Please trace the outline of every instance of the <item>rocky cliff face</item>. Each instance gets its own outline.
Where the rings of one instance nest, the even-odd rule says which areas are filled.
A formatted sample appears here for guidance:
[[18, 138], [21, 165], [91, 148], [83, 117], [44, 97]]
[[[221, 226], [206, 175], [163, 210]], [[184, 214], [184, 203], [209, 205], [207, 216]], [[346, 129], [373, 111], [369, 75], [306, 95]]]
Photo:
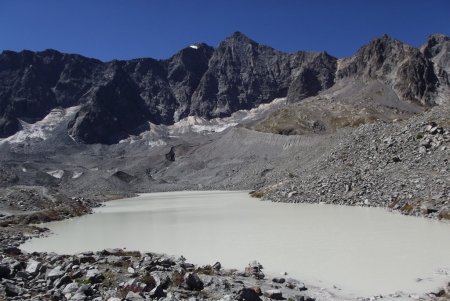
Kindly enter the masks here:
[[354, 78], [363, 80], [374, 79], [382, 81], [392, 87], [397, 93], [401, 100], [417, 102], [423, 105], [430, 105], [434, 103], [433, 99], [438, 85], [438, 80], [433, 68], [433, 64], [420, 50], [407, 45], [397, 40], [391, 38], [385, 35], [381, 38], [374, 40], [367, 45], [363, 47], [352, 57], [341, 62], [337, 75], [337, 79]]
[[238, 110], [251, 108], [287, 94], [292, 82], [297, 82], [290, 94], [291, 98], [300, 99], [309, 95], [313, 95], [333, 84], [335, 58], [323, 53], [306, 53], [286, 54], [255, 42], [238, 32], [222, 42], [216, 50], [205, 44], [193, 45], [182, 50], [167, 60], [139, 59], [127, 61], [114, 61], [106, 63], [76, 55], [63, 54], [53, 50], [38, 52], [23, 51], [19, 53], [5, 51], [0, 56], [0, 137], [9, 137], [21, 128], [19, 120], [34, 122], [41, 119], [53, 108], [81, 105], [81, 109], [69, 124], [68, 132], [75, 140], [85, 143], [115, 143], [131, 134], [136, 134], [148, 127], [148, 122], [159, 124], [170, 124], [190, 115], [207, 117], [227, 116]]
[[209, 67], [193, 96], [191, 114], [209, 117], [222, 117], [241, 109], [250, 109], [262, 103], [268, 102], [276, 98], [288, 96], [291, 101], [296, 101], [311, 95], [315, 95], [321, 90], [331, 87], [334, 82], [334, 72], [337, 59], [325, 53], [317, 53], [299, 52], [292, 54], [287, 54], [257, 43], [238, 32], [221, 43], [214, 52], [209, 63]]
[[167, 60], [141, 59], [122, 61], [103, 62], [77, 55], [60, 53], [54, 50], [39, 52], [23, 51], [19, 53], [6, 51], [0, 54], [0, 138], [8, 137], [21, 129], [21, 120], [31, 124], [40, 120], [54, 108], [80, 106], [79, 111], [68, 124], [68, 133], [78, 142], [113, 144], [130, 135], [137, 134], [148, 128], [150, 122], [156, 124], [171, 124], [188, 116], [199, 116], [207, 118], [224, 117], [243, 109], [250, 109], [279, 97], [287, 97], [288, 102], [293, 103], [318, 94], [339, 82], [347, 80], [364, 82], [376, 80], [393, 89], [401, 100], [418, 103], [425, 106], [434, 104], [435, 96], [443, 84], [448, 86], [449, 38], [438, 34], [431, 37], [420, 51], [386, 36], [373, 41], [359, 50], [353, 57], [339, 61], [326, 53], [299, 52], [288, 54], [257, 43], [238, 31], [223, 41], [216, 49], [205, 44], [198, 44], [185, 48]]

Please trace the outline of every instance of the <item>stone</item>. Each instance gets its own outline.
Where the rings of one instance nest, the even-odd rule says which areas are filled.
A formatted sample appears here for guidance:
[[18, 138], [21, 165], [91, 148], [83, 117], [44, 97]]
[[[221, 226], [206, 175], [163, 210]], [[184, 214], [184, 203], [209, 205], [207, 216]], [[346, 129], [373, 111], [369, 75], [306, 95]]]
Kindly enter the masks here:
[[218, 270], [217, 271], [221, 269], [221, 263], [220, 262], [216, 262], [212, 267], [214, 270]]
[[273, 277], [272, 282], [281, 284], [285, 282], [286, 281], [285, 278], [274, 278]]
[[63, 294], [68, 294], [68, 293], [72, 294], [78, 291], [79, 287], [78, 283], [74, 282], [67, 284], [62, 291]]
[[4, 286], [5, 293], [7, 297], [15, 297], [21, 295], [23, 291], [20, 287], [10, 283], [5, 283]]
[[127, 293], [126, 298], [127, 301], [135, 301], [144, 300], [144, 298], [139, 294], [131, 291]]
[[300, 291], [304, 291], [308, 289], [307, 288], [304, 283], [301, 282], [297, 284], [297, 286]]
[[420, 209], [423, 214], [429, 214], [434, 213], [439, 211], [439, 210], [436, 206], [436, 205], [431, 202], [425, 202], [421, 204]]
[[101, 283], [104, 279], [105, 278], [101, 272], [97, 269], [90, 269], [86, 274], [86, 279], [87, 279], [92, 283]]
[[264, 292], [264, 296], [268, 298], [277, 300], [281, 300], [283, 299], [281, 290], [274, 289], [272, 290], [268, 290]]
[[52, 281], [57, 279], [63, 276], [64, 275], [64, 271], [61, 270], [61, 266], [58, 266], [54, 268], [47, 274], [47, 279], [51, 280]]
[[33, 275], [33, 276], [37, 274], [42, 265], [42, 263], [34, 260], [30, 260], [27, 264], [27, 266], [25, 271], [31, 275]]
[[150, 296], [153, 298], [161, 298], [166, 296], [166, 294], [162, 285], [160, 284], [158, 285], [150, 291]]
[[199, 291], [203, 289], [204, 288], [204, 284], [203, 283], [197, 274], [193, 273], [187, 273], [184, 277], [185, 282], [186, 286], [189, 290], [194, 290]]
[[291, 197], [296, 195], [299, 193], [297, 191], [293, 191], [288, 193], [288, 198], [292, 198]]
[[396, 156], [392, 158], [392, 160], [395, 164], [396, 163], [403, 161], [398, 157]]
[[31, 278], [31, 275], [28, 273], [24, 271], [17, 271], [15, 275], [16, 278], [27, 279]]
[[3, 252], [4, 253], [8, 255], [15, 256], [21, 255], [22, 253], [22, 252], [19, 248], [15, 247], [8, 247], [4, 249]]
[[72, 296], [69, 300], [74, 301], [85, 301], [87, 297], [83, 292], [78, 292]]
[[240, 290], [237, 295], [237, 300], [244, 301], [261, 301], [261, 299], [259, 296], [259, 295], [254, 289], [250, 288], [244, 288]]
[[58, 279], [54, 282], [54, 287], [59, 288], [63, 286], [72, 282], [71, 278], [67, 275], [64, 275], [64, 276]]
[[129, 272], [127, 273], [134, 274], [135, 273], [135, 269], [131, 267], [128, 267], [127, 271]]
[[6, 265], [0, 265], [0, 280], [6, 278], [4, 279], [8, 279], [10, 277], [11, 273], [11, 272], [10, 268]]

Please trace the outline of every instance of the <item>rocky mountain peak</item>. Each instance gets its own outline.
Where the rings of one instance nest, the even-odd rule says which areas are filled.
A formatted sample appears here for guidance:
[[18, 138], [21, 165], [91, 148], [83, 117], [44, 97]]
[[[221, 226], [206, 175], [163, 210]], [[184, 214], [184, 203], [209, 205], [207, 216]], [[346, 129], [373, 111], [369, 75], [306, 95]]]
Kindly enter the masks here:
[[225, 42], [229, 41], [233, 41], [247, 43], [257, 43], [251, 39], [247, 36], [241, 32], [240, 31], [236, 31], [229, 37], [224, 40]]
[[433, 69], [433, 63], [417, 49], [410, 46], [388, 36], [385, 35], [380, 38], [375, 39], [368, 44], [362, 47], [353, 57], [343, 60], [340, 65], [337, 74], [337, 79], [354, 78], [364, 81], [375, 80], [379, 80], [393, 87], [402, 100], [417, 102], [423, 105], [429, 105], [433, 103], [434, 93], [438, 85], [438, 81]]
[[448, 76], [450, 72], [450, 37], [442, 34], [434, 34], [429, 37], [425, 43], [420, 49], [423, 54], [429, 59], [433, 61], [437, 69], [437, 72], [441, 78], [447, 78], [447, 84], [448, 82]]

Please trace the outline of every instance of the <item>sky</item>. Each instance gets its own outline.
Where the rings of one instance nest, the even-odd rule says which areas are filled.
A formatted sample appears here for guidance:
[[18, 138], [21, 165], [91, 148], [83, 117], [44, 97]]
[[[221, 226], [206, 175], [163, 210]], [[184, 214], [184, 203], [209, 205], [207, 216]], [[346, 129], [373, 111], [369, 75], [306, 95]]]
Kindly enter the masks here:
[[216, 46], [235, 31], [240, 31], [256, 41], [286, 52], [293, 52], [301, 50], [316, 51], [325, 51], [337, 57], [347, 57], [374, 38], [387, 34], [416, 47], [422, 44], [431, 33], [441, 33], [450, 35], [450, 0], [323, 0], [317, 1], [287, 0], [72, 0], [0, 0], [0, 50], [10, 50], [19, 51], [25, 49], [37, 51], [52, 48], [63, 52], [76, 53], [106, 61], [114, 59], [128, 59], [142, 57], [167, 58], [188, 45], [199, 42], [204, 42], [212, 46]]

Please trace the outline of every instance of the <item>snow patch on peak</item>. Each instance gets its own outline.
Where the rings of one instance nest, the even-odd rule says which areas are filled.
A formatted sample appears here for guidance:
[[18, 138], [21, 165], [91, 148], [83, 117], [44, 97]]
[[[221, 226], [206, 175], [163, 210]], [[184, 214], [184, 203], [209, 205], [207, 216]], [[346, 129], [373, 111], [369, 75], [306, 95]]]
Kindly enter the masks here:
[[199, 49], [199, 46], [197, 45], [191, 45], [188, 47], [195, 49]]

